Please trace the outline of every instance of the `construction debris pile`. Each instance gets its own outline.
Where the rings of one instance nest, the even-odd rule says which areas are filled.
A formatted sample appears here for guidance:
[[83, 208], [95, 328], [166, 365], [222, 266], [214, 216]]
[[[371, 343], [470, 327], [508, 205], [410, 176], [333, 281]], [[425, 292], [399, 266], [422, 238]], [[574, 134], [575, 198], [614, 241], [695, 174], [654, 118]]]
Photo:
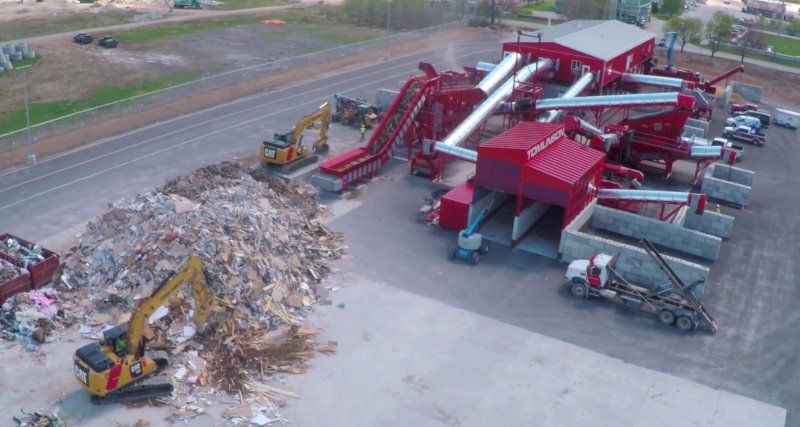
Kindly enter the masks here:
[[29, 247], [20, 243], [17, 239], [11, 238], [7, 238], [0, 240], [0, 252], [10, 258], [22, 260], [23, 264], [22, 268], [27, 268], [28, 264], [31, 264], [42, 261], [46, 258], [42, 253], [42, 248], [34, 244], [30, 247]]
[[38, 349], [39, 345], [45, 342], [54, 331], [73, 324], [71, 319], [66, 318], [58, 303], [59, 293], [54, 289], [47, 288], [35, 291], [13, 295], [0, 306], [0, 338], [8, 340], [28, 340], [27, 349], [31, 351]]
[[[308, 188], [290, 186], [257, 170], [249, 171], [246, 162], [222, 162], [171, 181], [155, 191], [115, 203], [107, 212], [89, 224], [78, 244], [65, 257], [64, 285], [73, 289], [85, 315], [80, 333], [99, 339], [103, 329], [128, 320], [137, 300], [148, 296], [190, 253], [199, 256], [205, 264], [208, 286], [217, 299], [207, 329], [198, 332], [191, 322], [190, 287], [185, 287], [182, 294], [152, 316], [145, 334], [152, 347], [173, 352], [172, 372], [179, 383], [176, 389], [176, 416], [183, 417], [204, 413], [205, 403], [219, 402], [224, 392], [234, 395], [236, 404], [248, 407], [238, 414], [252, 413], [247, 397], [273, 403], [282, 397], [296, 397], [290, 392], [261, 383], [277, 373], [304, 373], [306, 360], [316, 352], [335, 352], [334, 341], [317, 349], [312, 337], [316, 330], [300, 327], [301, 321], [327, 293], [319, 284], [329, 271], [328, 262], [339, 258], [345, 249], [341, 239], [323, 224], [324, 213]], [[252, 417], [265, 416], [263, 403]]]

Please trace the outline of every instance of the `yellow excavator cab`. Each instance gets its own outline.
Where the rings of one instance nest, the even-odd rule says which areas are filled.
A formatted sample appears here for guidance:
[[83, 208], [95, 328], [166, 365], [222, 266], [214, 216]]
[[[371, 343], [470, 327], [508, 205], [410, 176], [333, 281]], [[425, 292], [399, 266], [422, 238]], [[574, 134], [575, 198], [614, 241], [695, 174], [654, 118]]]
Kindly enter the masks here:
[[195, 303], [193, 320], [199, 331], [204, 327], [210, 313], [213, 296], [208, 289], [202, 261], [194, 255], [190, 255], [180, 267], [166, 278], [151, 294], [137, 305], [128, 323], [116, 326], [104, 331], [102, 341], [80, 347], [73, 356], [74, 374], [83, 387], [91, 394], [93, 403], [100, 404], [146, 399], [169, 395], [174, 388], [174, 380], [168, 376], [151, 376], [162, 368], [168, 365], [168, 355], [164, 351], [145, 351], [146, 341], [143, 332], [149, 317], [185, 284], [191, 283]]
[[321, 122], [318, 139], [312, 144], [311, 149], [315, 154], [326, 154], [329, 150], [327, 133], [330, 124], [331, 110], [331, 105], [327, 102], [320, 106], [312, 113], [305, 116], [298, 121], [293, 129], [282, 132], [275, 132], [273, 140], [262, 142], [260, 156], [261, 161], [263, 165], [280, 167], [282, 172], [289, 173], [317, 161], [317, 156], [309, 154], [309, 148], [303, 145], [303, 131], [312, 127], [317, 120]]

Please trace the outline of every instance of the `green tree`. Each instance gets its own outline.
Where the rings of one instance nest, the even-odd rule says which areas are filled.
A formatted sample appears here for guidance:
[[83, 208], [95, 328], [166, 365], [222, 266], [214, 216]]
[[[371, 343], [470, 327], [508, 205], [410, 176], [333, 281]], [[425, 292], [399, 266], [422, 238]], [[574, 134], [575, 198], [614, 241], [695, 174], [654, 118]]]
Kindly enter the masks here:
[[746, 53], [748, 49], [757, 49], [762, 50], [766, 48], [766, 40], [764, 34], [760, 32], [754, 31], [747, 31], [742, 37], [739, 43], [739, 49], [741, 56], [741, 62], [743, 64]]
[[680, 15], [683, 11], [685, 7], [685, 0], [661, 0], [660, 12], [665, 15], [671, 17]]
[[795, 20], [791, 20], [789, 24], [787, 25], [786, 30], [789, 35], [794, 36], [800, 35], [800, 19], [793, 19]]
[[706, 25], [706, 31], [705, 33], [709, 43], [709, 47], [711, 51], [711, 57], [714, 57], [715, 53], [720, 49], [722, 42], [727, 40], [730, 34], [731, 28], [734, 22], [734, 18], [720, 11], [716, 11], [713, 15], [710, 21]]
[[678, 35], [678, 43], [679, 41], [681, 54], [684, 50], [684, 48], [687, 43], [699, 37], [703, 32], [703, 21], [697, 18], [693, 18], [673, 17], [665, 24], [664, 28], [665, 32], [676, 32]]

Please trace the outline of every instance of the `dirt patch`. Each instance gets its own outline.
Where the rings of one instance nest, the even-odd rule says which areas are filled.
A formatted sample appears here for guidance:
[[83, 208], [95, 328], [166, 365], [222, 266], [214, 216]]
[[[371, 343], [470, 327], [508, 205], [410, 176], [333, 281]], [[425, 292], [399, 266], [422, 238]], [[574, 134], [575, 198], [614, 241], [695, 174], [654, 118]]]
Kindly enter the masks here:
[[[105, 138], [164, 120], [207, 108], [258, 92], [272, 90], [292, 84], [298, 84], [313, 81], [366, 65], [374, 62], [383, 48], [378, 48], [354, 55], [343, 57], [320, 64], [316, 69], [323, 70], [333, 70], [322, 74], [308, 75], [303, 79], [298, 79], [298, 73], [292, 70], [276, 73], [271, 73], [262, 77], [204, 92], [136, 112], [127, 113], [123, 116], [111, 118], [62, 133], [38, 139], [34, 149], [40, 158], [73, 149], [89, 142]], [[396, 54], [423, 50], [432, 45], [442, 46], [474, 35], [476, 30], [466, 28], [427, 38], [392, 45], [390, 51]], [[5, 152], [0, 160], [0, 169], [25, 164], [27, 146], [22, 145], [15, 149]]]
[[[800, 91], [800, 70], [796, 73], [789, 73], [745, 62], [745, 72], [734, 76], [731, 80], [762, 87], [765, 100], [771, 103], [776, 102], [800, 107], [797, 95]], [[675, 66], [698, 72], [706, 78], [713, 78], [741, 64], [739, 61], [716, 57], [712, 59], [710, 56], [685, 52], [676, 56]], [[661, 57], [658, 63], [666, 63], [665, 57]], [[720, 84], [725, 85], [723, 80]]]

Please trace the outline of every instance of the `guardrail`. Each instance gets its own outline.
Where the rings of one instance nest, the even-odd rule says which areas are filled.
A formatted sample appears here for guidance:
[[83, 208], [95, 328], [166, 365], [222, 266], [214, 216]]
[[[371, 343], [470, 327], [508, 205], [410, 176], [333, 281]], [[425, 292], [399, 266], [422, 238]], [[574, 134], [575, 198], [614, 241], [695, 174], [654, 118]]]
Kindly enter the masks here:
[[[787, 55], [774, 52], [769, 52], [765, 50], [748, 47], [746, 49], [746, 53], [752, 53], [760, 56], [761, 58], [756, 59], [775, 59], [781, 61], [793, 62], [800, 63], [800, 57]], [[742, 47], [734, 44], [726, 43], [719, 43], [723, 47], [740, 52]]]
[[[101, 118], [109, 118], [124, 112], [128, 112], [179, 98], [179, 97], [249, 80], [266, 72], [280, 71], [321, 61], [359, 53], [384, 47], [388, 44], [411, 40], [429, 34], [443, 32], [464, 26], [466, 21], [456, 21], [448, 23], [374, 39], [312, 52], [294, 57], [275, 60], [203, 77], [198, 79], [84, 110], [36, 124], [32, 124], [31, 128], [34, 134], [34, 145], [37, 137], [78, 127]], [[0, 135], [0, 154], [14, 150], [27, 144], [27, 127]]]

